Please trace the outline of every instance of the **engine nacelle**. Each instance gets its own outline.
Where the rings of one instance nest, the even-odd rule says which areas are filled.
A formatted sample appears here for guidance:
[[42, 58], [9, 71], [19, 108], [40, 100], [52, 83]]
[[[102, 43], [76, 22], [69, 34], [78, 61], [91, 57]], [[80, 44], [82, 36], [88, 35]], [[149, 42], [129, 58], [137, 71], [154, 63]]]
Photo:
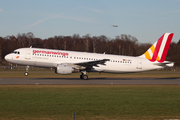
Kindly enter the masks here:
[[73, 69], [72, 70], [72, 66], [59, 64], [59, 66], [58, 64], [56, 70], [55, 68], [55, 73], [60, 74], [71, 74]]

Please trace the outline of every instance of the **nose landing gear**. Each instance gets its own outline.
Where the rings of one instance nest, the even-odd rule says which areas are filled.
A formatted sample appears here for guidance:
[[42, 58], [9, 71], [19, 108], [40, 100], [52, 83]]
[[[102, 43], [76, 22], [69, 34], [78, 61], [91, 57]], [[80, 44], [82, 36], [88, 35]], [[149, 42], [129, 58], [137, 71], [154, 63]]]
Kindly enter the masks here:
[[28, 72], [29, 66], [26, 66], [26, 72], [23, 74], [26, 76], [28, 76], [29, 73]]

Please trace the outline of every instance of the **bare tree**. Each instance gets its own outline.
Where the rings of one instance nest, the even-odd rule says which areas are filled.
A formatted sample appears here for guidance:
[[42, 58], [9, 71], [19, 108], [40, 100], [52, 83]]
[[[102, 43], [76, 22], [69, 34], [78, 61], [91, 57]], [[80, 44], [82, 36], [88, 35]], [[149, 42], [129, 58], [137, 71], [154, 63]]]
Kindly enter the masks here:
[[84, 41], [86, 52], [89, 52], [90, 44], [90, 35], [88, 34], [84, 36], [83, 35]]
[[66, 50], [67, 50], [68, 39], [69, 40], [72, 38], [70, 36], [66, 36], [65, 38], [64, 36], [63, 43], [63, 49]]
[[92, 40], [93, 53], [94, 53], [98, 52], [96, 51], [97, 49], [97, 44], [98, 46], [97, 41], [97, 37], [93, 37]]

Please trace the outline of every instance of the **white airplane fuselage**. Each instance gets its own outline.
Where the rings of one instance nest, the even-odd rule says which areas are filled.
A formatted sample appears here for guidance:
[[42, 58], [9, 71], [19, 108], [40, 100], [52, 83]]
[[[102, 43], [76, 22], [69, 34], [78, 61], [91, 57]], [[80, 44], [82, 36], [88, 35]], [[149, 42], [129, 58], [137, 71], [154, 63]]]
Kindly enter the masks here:
[[[163, 68], [162, 66], [158, 66], [154, 64], [159, 62], [151, 62], [147, 59], [142, 57], [136, 57], [117, 55], [103, 54], [91, 53], [83, 52], [79, 52], [60, 50], [47, 49], [33, 48], [21, 48], [14, 51], [17, 51], [17, 53], [11, 53], [5, 56], [5, 58], [8, 62], [23, 65], [35, 66], [42, 67], [46, 67], [55, 68], [60, 64], [73, 65], [77, 63], [91, 62], [99, 60], [108, 59], [110, 60], [105, 62], [105, 64], [98, 64], [97, 66], [93, 66], [92, 69], [86, 70], [89, 72], [102, 72], [117, 73], [136, 72], [151, 70], [153, 70]], [[80, 70], [84, 68], [79, 68]]]

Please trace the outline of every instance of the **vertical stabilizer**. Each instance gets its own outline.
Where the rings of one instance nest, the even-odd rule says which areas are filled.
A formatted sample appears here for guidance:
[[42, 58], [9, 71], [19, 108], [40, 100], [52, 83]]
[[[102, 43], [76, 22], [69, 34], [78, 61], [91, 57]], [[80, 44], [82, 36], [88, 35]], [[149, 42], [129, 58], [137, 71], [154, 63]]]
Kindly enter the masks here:
[[140, 57], [144, 57], [146, 58], [152, 62], [155, 62], [156, 60], [161, 63], [165, 61], [166, 56], [169, 49], [170, 44], [173, 36], [175, 34], [171, 33], [165, 33], [157, 40], [159, 41], [156, 41], [144, 54]]

